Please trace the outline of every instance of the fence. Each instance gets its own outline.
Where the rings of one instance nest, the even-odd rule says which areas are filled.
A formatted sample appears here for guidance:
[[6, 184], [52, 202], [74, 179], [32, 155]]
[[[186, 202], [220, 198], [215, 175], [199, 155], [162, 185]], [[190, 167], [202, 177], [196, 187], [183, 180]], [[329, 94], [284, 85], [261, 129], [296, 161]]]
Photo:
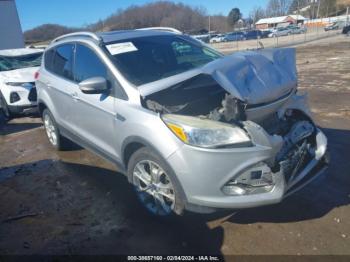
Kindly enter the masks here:
[[268, 38], [249, 40], [236, 41], [228, 42], [215, 43], [209, 44], [214, 48], [219, 50], [224, 53], [228, 53], [243, 50], [262, 48], [283, 47], [291, 46], [312, 41], [319, 39], [335, 36], [341, 34], [341, 29], [335, 30], [325, 31], [323, 27], [316, 26], [318, 27], [308, 27], [308, 29], [305, 33], [297, 34], [291, 34], [284, 36], [279, 36]]

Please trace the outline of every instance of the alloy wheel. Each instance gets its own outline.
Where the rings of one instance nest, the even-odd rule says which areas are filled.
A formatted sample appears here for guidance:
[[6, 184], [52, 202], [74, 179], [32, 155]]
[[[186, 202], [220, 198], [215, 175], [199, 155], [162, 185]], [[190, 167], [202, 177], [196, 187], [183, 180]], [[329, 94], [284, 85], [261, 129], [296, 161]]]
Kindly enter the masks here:
[[132, 174], [133, 178], [133, 183], [138, 196], [141, 202], [152, 214], [156, 215], [165, 216], [170, 214], [174, 210], [175, 204], [175, 191], [173, 186], [168, 176], [164, 170], [156, 163], [152, 161], [148, 160], [143, 160], [138, 162], [135, 166]]
[[57, 144], [57, 134], [55, 126], [49, 114], [45, 114], [44, 119], [44, 124], [47, 135], [49, 140], [52, 145], [56, 146]]

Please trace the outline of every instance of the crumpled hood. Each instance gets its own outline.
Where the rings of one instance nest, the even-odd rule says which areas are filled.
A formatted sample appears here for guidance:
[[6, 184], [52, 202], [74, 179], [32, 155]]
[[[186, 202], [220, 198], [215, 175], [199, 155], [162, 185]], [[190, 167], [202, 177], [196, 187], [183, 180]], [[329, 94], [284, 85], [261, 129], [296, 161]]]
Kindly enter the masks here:
[[4, 82], [19, 82], [23, 83], [30, 82], [35, 82], [34, 75], [37, 70], [38, 72], [39, 67], [29, 67], [27, 68], [19, 69], [2, 72], [0, 72], [0, 79]]
[[137, 87], [143, 97], [162, 90], [200, 74], [206, 74], [210, 75], [215, 79], [217, 83], [237, 98], [249, 104], [258, 104], [273, 101], [287, 94], [297, 86], [297, 75], [295, 59], [295, 49], [291, 48], [285, 48], [281, 49], [266, 49], [255, 51], [248, 51], [238, 52], [214, 61], [200, 68], [195, 69], [151, 83]]

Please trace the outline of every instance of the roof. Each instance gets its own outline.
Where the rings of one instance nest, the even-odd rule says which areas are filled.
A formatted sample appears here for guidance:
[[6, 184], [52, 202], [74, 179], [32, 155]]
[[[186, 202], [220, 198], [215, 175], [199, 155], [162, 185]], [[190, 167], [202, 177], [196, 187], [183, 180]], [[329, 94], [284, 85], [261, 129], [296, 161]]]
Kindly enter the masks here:
[[10, 49], [0, 50], [0, 56], [6, 56], [11, 57], [27, 55], [37, 53], [41, 53], [44, 51], [40, 49], [28, 48], [19, 48], [17, 49]]
[[301, 15], [289, 15], [287, 16], [291, 17], [296, 20], [306, 20], [306, 18]]
[[169, 35], [174, 35], [174, 33], [158, 30], [119, 30], [121, 31], [117, 31], [105, 32], [97, 33], [97, 36], [101, 37], [103, 42], [106, 43], [117, 42], [115, 41], [125, 40], [133, 38], [143, 37], [148, 36]]
[[100, 32], [96, 33], [85, 31], [69, 33], [69, 34], [62, 35], [54, 39], [51, 43], [57, 42], [63, 39], [81, 37], [93, 39], [94, 41], [101, 42], [108, 44], [114, 42], [121, 41], [134, 38], [149, 36], [170, 35], [178, 34], [182, 34], [180, 31], [174, 28], [166, 27], [151, 27], [147, 28], [143, 28], [131, 30], [124, 30], [105, 32]]
[[265, 18], [261, 19], [256, 22], [256, 25], [263, 24], [274, 24], [286, 22], [284, 21], [289, 17], [293, 18], [295, 20], [305, 20], [305, 17], [304, 17], [300, 15], [289, 15], [287, 16], [281, 16], [277, 17]]
[[288, 17], [286, 16], [281, 16], [279, 17], [264, 18], [259, 20], [257, 20], [259, 21], [255, 23], [257, 24], [272, 24], [285, 22], [283, 21]]

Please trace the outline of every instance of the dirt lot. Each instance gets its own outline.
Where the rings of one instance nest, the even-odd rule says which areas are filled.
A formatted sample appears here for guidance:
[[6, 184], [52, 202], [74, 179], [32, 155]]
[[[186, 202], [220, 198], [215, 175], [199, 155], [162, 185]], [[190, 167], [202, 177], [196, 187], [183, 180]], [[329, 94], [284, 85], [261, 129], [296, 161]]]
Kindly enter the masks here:
[[[168, 254], [199, 253], [234, 254], [350, 254], [350, 88], [350, 38], [340, 36], [329, 40], [321, 41], [298, 47], [297, 61], [300, 78], [300, 90], [309, 92], [311, 106], [317, 121], [327, 134], [332, 159], [329, 169], [324, 176], [278, 205], [233, 212], [223, 212], [210, 215], [189, 214], [182, 218], [169, 222], [160, 221], [148, 215], [141, 209], [134, 197], [132, 190], [123, 176], [119, 175], [113, 166], [85, 150], [76, 147], [73, 151], [57, 153], [51, 148], [46, 138], [39, 118], [25, 117], [11, 121], [1, 129], [0, 148], [0, 254]], [[7, 218], [30, 213], [33, 216], [6, 222]]]

